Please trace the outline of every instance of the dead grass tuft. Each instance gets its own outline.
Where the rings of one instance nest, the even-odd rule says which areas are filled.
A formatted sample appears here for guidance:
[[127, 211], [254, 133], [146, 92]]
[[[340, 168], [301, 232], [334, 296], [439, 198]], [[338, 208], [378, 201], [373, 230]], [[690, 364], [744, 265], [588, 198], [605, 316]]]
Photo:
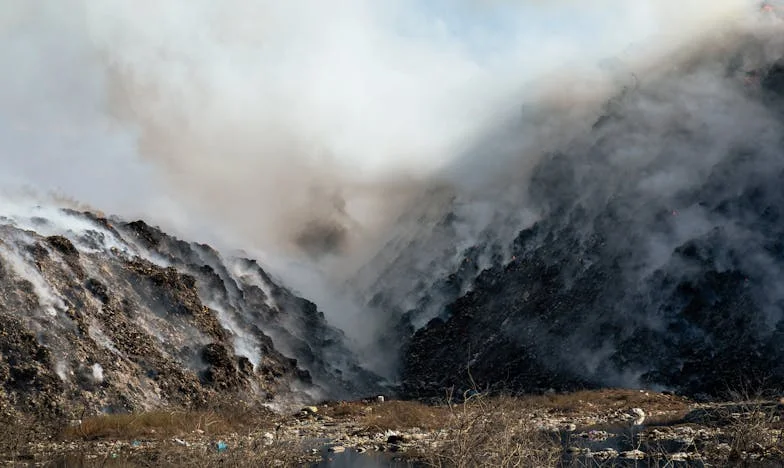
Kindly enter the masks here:
[[405, 430], [415, 428], [426, 430], [441, 428], [450, 415], [449, 408], [442, 406], [432, 406], [414, 401], [402, 401], [394, 400], [371, 406], [371, 411], [364, 412], [359, 419], [359, 424], [370, 431], [379, 432], [390, 430]]
[[585, 412], [608, 411], [633, 407], [641, 407], [649, 411], [684, 411], [689, 408], [690, 400], [683, 397], [652, 392], [642, 392], [638, 390], [620, 389], [607, 389], [603, 390], [587, 390], [564, 394], [556, 394], [521, 397], [521, 404], [526, 404], [532, 407], [545, 408], [565, 413], [576, 413]]
[[88, 440], [107, 439], [127, 440], [139, 438], [164, 438], [184, 435], [201, 431], [208, 435], [217, 435], [244, 430], [260, 430], [273, 427], [277, 417], [270, 412], [237, 408], [224, 408], [219, 411], [156, 411], [134, 414], [120, 414], [104, 415], [85, 419], [77, 426], [66, 428], [63, 432], [64, 438]]

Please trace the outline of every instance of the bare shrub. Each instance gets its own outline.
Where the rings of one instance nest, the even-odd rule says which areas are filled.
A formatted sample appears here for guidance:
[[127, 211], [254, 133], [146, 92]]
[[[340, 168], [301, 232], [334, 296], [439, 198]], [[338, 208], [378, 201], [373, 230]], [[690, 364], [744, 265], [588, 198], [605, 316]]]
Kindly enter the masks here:
[[762, 461], [770, 462], [775, 460], [784, 464], [784, 426], [781, 421], [781, 409], [775, 405], [760, 403], [748, 403], [722, 412], [721, 418], [728, 423], [723, 429], [721, 440], [730, 449], [719, 453], [722, 455], [718, 461], [724, 463], [728, 466], [759, 466]]
[[426, 462], [431, 466], [442, 467], [539, 467], [556, 466], [561, 455], [561, 447], [557, 436], [543, 432], [534, 427], [529, 421], [527, 404], [522, 404], [520, 399], [505, 397], [486, 398], [481, 395], [476, 395], [466, 399], [462, 404], [449, 404], [449, 419], [444, 424], [445, 428], [435, 442], [432, 452], [425, 455]]

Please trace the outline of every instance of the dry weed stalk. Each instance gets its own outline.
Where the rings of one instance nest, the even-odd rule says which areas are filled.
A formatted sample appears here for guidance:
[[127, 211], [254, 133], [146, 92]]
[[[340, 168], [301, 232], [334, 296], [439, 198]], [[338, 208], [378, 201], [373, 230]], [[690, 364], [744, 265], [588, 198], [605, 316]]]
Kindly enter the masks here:
[[447, 399], [450, 411], [449, 418], [431, 454], [427, 455], [427, 463], [436, 467], [545, 467], [558, 465], [562, 449], [556, 436], [544, 433], [534, 427], [529, 420], [528, 409], [519, 399], [508, 397], [487, 397], [476, 391], [464, 395], [463, 403], [454, 403], [452, 396], [448, 394]]

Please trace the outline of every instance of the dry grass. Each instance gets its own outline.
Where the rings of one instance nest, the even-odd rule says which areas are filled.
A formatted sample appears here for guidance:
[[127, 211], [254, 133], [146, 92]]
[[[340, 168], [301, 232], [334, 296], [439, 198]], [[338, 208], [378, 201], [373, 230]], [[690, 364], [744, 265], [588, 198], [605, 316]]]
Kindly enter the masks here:
[[649, 411], [684, 411], [688, 409], [691, 401], [685, 398], [672, 395], [666, 395], [654, 392], [642, 392], [638, 390], [618, 389], [607, 389], [603, 390], [587, 390], [570, 393], [520, 397], [520, 403], [532, 407], [548, 409], [565, 413], [573, 413], [607, 411], [622, 409], [632, 407], [641, 407]]
[[385, 403], [373, 406], [372, 410], [359, 418], [359, 424], [369, 430], [380, 432], [388, 430], [405, 430], [415, 428], [426, 430], [440, 429], [448, 418], [450, 413], [448, 407], [427, 405], [413, 401], [390, 401]]
[[427, 430], [437, 429], [443, 426], [443, 422], [449, 415], [448, 407], [429, 405], [415, 401], [392, 400], [383, 403], [355, 401], [329, 403], [322, 411], [323, 415], [340, 420], [354, 420], [367, 431], [376, 432], [381, 432], [389, 430], [404, 430], [416, 428]]
[[259, 430], [273, 427], [278, 417], [269, 412], [237, 407], [211, 411], [156, 411], [134, 414], [122, 414], [104, 415], [85, 419], [78, 426], [66, 428], [63, 432], [64, 438], [87, 440], [107, 439], [126, 440], [141, 438], [164, 438], [182, 436], [196, 432], [212, 435], [217, 435], [240, 431]]

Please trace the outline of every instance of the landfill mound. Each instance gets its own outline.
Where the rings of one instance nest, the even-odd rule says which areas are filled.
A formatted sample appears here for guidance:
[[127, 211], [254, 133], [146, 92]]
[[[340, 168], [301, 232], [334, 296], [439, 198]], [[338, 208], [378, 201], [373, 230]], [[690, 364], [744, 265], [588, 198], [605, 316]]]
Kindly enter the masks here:
[[381, 380], [360, 367], [343, 343], [343, 333], [328, 325], [316, 306], [279, 285], [255, 260], [223, 255], [208, 245], [182, 241], [140, 221], [128, 222], [54, 207], [24, 207], [8, 210], [0, 221], [0, 409], [59, 420], [93, 414], [150, 410], [162, 407], [184, 408], [205, 407], [234, 400], [275, 405], [298, 399], [335, 398], [372, 394]]
[[[400, 324], [403, 390], [410, 397], [442, 396], [445, 389], [488, 389], [523, 392], [616, 386], [668, 389], [715, 396], [736, 388], [784, 387], [784, 303], [780, 285], [784, 271], [784, 113], [784, 50], [778, 41], [749, 34], [671, 60], [612, 99], [588, 132], [542, 157], [528, 179], [522, 180], [518, 207], [508, 211], [510, 224], [523, 209], [538, 215], [507, 244], [491, 226], [470, 248], [459, 248], [461, 239], [450, 226], [461, 220], [449, 211], [429, 234], [450, 247], [444, 254], [460, 262], [406, 311]], [[411, 317], [429, 320], [421, 327], [412, 322]], [[383, 305], [385, 297], [381, 292], [376, 299]]]

